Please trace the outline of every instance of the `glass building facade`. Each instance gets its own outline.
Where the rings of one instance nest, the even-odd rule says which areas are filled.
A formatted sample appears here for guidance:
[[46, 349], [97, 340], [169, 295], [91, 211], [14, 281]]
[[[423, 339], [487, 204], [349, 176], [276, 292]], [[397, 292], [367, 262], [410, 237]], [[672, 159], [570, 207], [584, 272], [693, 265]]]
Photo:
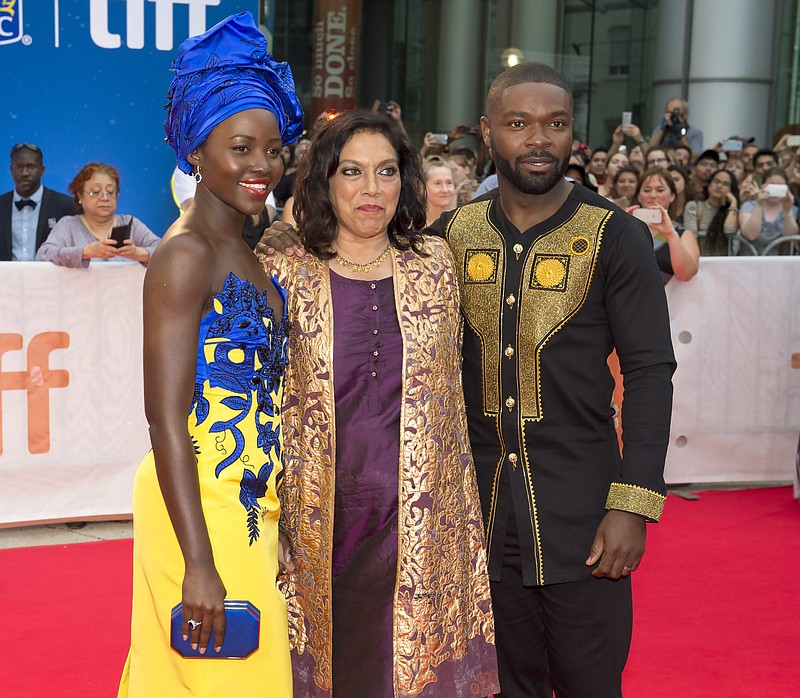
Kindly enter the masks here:
[[800, 0], [399, 0], [262, 0], [263, 20], [271, 30], [274, 55], [291, 63], [307, 115], [314, 118], [326, 103], [314, 97], [314, 85], [319, 83], [320, 16], [346, 10], [353, 33], [353, 105], [370, 107], [375, 100], [399, 102], [407, 131], [419, 141], [426, 131], [448, 131], [457, 124], [476, 125], [482, 112], [485, 93], [492, 79], [514, 60], [540, 60], [555, 66], [571, 84], [575, 100], [575, 135], [593, 147], [608, 143], [622, 111], [630, 111], [646, 138], [661, 119], [665, 102], [674, 95], [689, 99], [690, 122], [704, 131], [706, 148], [734, 133], [755, 138], [758, 143], [769, 145], [782, 128], [800, 123]]

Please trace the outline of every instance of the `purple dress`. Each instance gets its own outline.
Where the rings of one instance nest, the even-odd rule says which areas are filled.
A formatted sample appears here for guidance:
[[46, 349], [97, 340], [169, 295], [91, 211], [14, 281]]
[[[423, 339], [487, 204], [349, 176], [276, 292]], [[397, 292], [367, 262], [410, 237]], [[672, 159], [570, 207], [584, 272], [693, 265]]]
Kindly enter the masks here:
[[334, 696], [365, 695], [375, 698], [393, 697], [393, 604], [397, 572], [398, 476], [403, 345], [396, 313], [392, 278], [370, 281], [348, 279], [330, 271], [334, 325], [334, 388], [336, 411], [335, 499], [332, 566], [333, 663], [332, 667]]

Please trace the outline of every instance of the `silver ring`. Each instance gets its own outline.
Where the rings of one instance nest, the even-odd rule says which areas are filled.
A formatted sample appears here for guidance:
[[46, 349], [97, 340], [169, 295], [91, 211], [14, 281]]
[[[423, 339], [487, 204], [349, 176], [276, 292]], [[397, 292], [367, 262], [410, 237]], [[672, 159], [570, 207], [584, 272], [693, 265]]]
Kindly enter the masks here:
[[202, 624], [202, 621], [196, 621], [190, 618], [187, 622], [189, 626], [192, 630], [194, 630]]

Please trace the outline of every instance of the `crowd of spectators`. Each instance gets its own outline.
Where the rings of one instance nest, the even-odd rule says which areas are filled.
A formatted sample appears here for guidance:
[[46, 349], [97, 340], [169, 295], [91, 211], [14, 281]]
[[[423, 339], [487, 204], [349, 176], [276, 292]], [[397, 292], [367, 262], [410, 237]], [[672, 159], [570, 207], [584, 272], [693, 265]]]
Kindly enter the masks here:
[[[800, 196], [800, 136], [782, 135], [772, 147], [755, 143], [755, 139], [736, 135], [716, 143], [713, 148], [703, 149], [703, 132], [689, 123], [688, 103], [676, 96], [666, 102], [663, 116], [648, 137], [638, 124], [618, 124], [608, 142], [592, 148], [576, 139], [566, 177], [594, 190], [630, 213], [643, 208], [661, 211], [661, 223], [650, 222], [655, 214], [646, 214], [659, 265], [667, 278], [689, 279], [697, 273], [699, 256], [771, 255], [795, 252], [797, 243]], [[453, 180], [459, 205], [496, 187], [493, 165], [480, 137], [476, 146], [466, 142], [464, 137], [479, 134], [479, 128], [460, 125], [447, 134], [425, 133], [420, 151], [428, 172], [434, 173], [436, 182]], [[436, 197], [438, 211], [442, 196], [429, 176], [429, 197]], [[784, 237], [792, 239], [782, 246], [775, 242]], [[450, 168], [452, 175], [447, 177], [443, 167]]]
[[[771, 148], [754, 142], [753, 138], [734, 136], [703, 150], [703, 132], [689, 124], [689, 105], [677, 96], [666, 102], [664, 114], [648, 138], [638, 124], [618, 124], [608, 142], [593, 147], [575, 140], [567, 174], [576, 183], [591, 188], [629, 212], [644, 208], [662, 211], [663, 223], [649, 223], [658, 259], [679, 252], [683, 262], [685, 248], [704, 256], [789, 253], [790, 246], [775, 241], [798, 236], [798, 204], [800, 200], [800, 135], [784, 134]], [[0, 260], [47, 260], [67, 266], [87, 266], [90, 259], [127, 259], [146, 264], [159, 239], [135, 216], [116, 214], [120, 176], [112, 166], [97, 162], [84, 166], [70, 185], [71, 198], [42, 186], [44, 166], [42, 150], [33, 143], [19, 143], [12, 149], [10, 171], [16, 188], [0, 197]], [[425, 133], [420, 148], [426, 179], [429, 223], [447, 210], [480, 196], [496, 186], [495, 168], [478, 126], [457, 125], [447, 133]], [[270, 197], [263, 215], [244, 222], [243, 236], [252, 248], [260, 234], [278, 215], [290, 223], [294, 221], [292, 192], [297, 167], [309, 144], [308, 137], [281, 151], [286, 172]], [[171, 180], [175, 203], [182, 213], [192, 201], [194, 180], [176, 169]], [[383, 111], [405, 132], [400, 104], [375, 102], [372, 109]], [[697, 271], [697, 263], [679, 263], [676, 278], [689, 279]], [[335, 113], [323, 112], [314, 123], [335, 118]], [[663, 264], [661, 269], [669, 275], [675, 265]]]
[[[661, 210], [662, 222], [647, 224], [654, 237], [655, 255], [666, 278], [691, 279], [697, 271], [699, 257], [790, 253], [790, 245], [771, 244], [780, 238], [798, 236], [798, 205], [800, 201], [800, 136], [783, 135], [772, 147], [757, 144], [753, 138], [734, 136], [716, 143], [713, 148], [703, 149], [703, 132], [690, 124], [688, 104], [677, 96], [667, 101], [663, 116], [648, 137], [638, 124], [618, 124], [608, 142], [592, 148], [576, 139], [566, 177], [599, 193], [630, 213], [643, 208]], [[425, 133], [420, 150], [428, 180], [429, 222], [451, 196], [460, 205], [498, 186], [490, 153], [484, 147], [478, 126], [459, 125], [447, 133]], [[399, 106], [393, 115], [400, 122]]]
[[[688, 123], [689, 113], [687, 102], [677, 97], [667, 101], [663, 118], [647, 140], [637, 124], [616, 126], [609, 145], [602, 144], [593, 150], [577, 141], [572, 153], [574, 162], [586, 168], [590, 187], [629, 210], [643, 205], [639, 197], [644, 169], [663, 168], [670, 176], [676, 189], [668, 205], [669, 217], [680, 232], [679, 239], [688, 231], [696, 239], [701, 256], [718, 256], [789, 253], [791, 245], [775, 243], [782, 237], [792, 238], [798, 234], [797, 205], [800, 200], [800, 135], [783, 134], [772, 147], [758, 145], [753, 139], [736, 135], [716, 143], [713, 148], [703, 149], [703, 133]], [[628, 196], [625, 181], [621, 191], [617, 179], [629, 172], [632, 179], [634, 171], [640, 173], [633, 199]]]

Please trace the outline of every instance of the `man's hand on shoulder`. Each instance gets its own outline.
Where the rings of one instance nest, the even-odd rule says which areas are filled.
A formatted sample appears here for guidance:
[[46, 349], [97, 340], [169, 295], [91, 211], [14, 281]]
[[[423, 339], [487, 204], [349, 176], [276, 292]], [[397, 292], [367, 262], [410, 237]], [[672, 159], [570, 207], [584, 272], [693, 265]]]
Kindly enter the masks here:
[[296, 255], [302, 258], [305, 254], [305, 249], [296, 228], [282, 221], [275, 221], [264, 232], [260, 240], [256, 245], [255, 252], [266, 256], [270, 256], [278, 252], [288, 256]]

